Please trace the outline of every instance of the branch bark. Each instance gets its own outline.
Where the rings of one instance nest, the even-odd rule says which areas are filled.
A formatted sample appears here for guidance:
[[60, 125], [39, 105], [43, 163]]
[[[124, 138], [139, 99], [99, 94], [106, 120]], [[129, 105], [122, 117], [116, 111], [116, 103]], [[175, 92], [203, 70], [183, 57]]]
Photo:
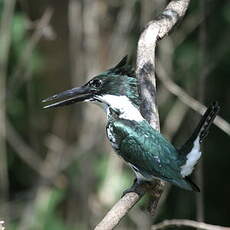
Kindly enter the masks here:
[[230, 227], [226, 227], [215, 225], [207, 224], [203, 222], [199, 222], [190, 220], [183, 219], [179, 220], [175, 219], [173, 220], [166, 220], [158, 224], [152, 226], [151, 230], [155, 230], [164, 229], [166, 228], [175, 226], [180, 227], [186, 227], [184, 226], [196, 228], [204, 230], [230, 230]]
[[[139, 81], [139, 93], [142, 101], [141, 108], [141, 112], [143, 116], [151, 125], [154, 129], [160, 130], [158, 111], [156, 101], [156, 90], [155, 67], [155, 50], [158, 39], [161, 39], [170, 32], [175, 25], [184, 15], [188, 7], [190, 0], [172, 0], [158, 17], [154, 20], [148, 23], [141, 35], [138, 43], [137, 54], [137, 61], [136, 74]], [[103, 219], [95, 228], [95, 230], [105, 230], [112, 229], [118, 225], [120, 221], [127, 213], [139, 200], [142, 196], [132, 192], [133, 193], [128, 193], [113, 206]], [[145, 185], [141, 186], [138, 188], [145, 193], [148, 189], [152, 197], [151, 214], [155, 214], [158, 202], [163, 191], [164, 184], [162, 181], [156, 180], [150, 187]]]

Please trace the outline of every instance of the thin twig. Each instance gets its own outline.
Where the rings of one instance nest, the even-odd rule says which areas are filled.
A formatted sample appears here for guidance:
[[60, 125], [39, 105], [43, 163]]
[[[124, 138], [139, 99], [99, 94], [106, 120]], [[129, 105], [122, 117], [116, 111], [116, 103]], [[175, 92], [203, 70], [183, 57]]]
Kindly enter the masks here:
[[30, 167], [36, 171], [37, 173], [42, 174], [42, 173], [40, 170], [40, 166], [42, 162], [42, 160], [38, 155], [31, 147], [26, 144], [17, 132], [8, 119], [6, 119], [6, 121], [7, 133], [6, 138], [8, 142], [15, 151], [23, 161], [27, 163]]
[[[182, 102], [191, 108], [195, 111], [202, 115], [206, 110], [208, 108], [202, 104], [198, 101], [189, 95], [180, 87], [168, 77], [168, 75], [163, 68], [161, 63], [158, 63], [158, 77], [166, 88], [173, 94], [177, 96]], [[217, 116], [214, 121], [214, 124], [227, 134], [230, 135], [230, 124], [220, 116]]]
[[[172, 0], [166, 7], [164, 11], [158, 16], [156, 20], [150, 22], [142, 33], [139, 40], [138, 44], [137, 55], [137, 66], [136, 71], [137, 77], [140, 83], [140, 88], [139, 90], [142, 101], [141, 112], [145, 119], [155, 128], [159, 130], [159, 119], [157, 107], [156, 102], [156, 93], [155, 70], [155, 49], [157, 40], [163, 38], [175, 25], [184, 15], [188, 7], [190, 0]], [[142, 197], [136, 193], [127, 193], [122, 199], [118, 201], [106, 215], [101, 222], [97, 225], [95, 229], [98, 230], [113, 229], [127, 213], [138, 201]], [[165, 184], [160, 181], [158, 179], [154, 185], [154, 189], [151, 187], [153, 199], [151, 213], [155, 213], [158, 202], [161, 194], [163, 190], [163, 185]], [[143, 186], [141, 191], [146, 191], [147, 188]]]
[[170, 140], [172, 140], [173, 137], [177, 132], [180, 127], [185, 116], [189, 108], [185, 105], [178, 99], [177, 99], [172, 107], [168, 113], [166, 118], [164, 121], [164, 125], [162, 129], [162, 133]]
[[[47, 8], [39, 21], [37, 22], [35, 30], [28, 42], [21, 57], [11, 77], [11, 79], [9, 83], [8, 91], [8, 95], [10, 95], [13, 93], [15, 94], [17, 90], [26, 79], [27, 74], [23, 74], [23, 70], [27, 73], [28, 69], [27, 65], [33, 53], [34, 49], [35, 48], [42, 37], [43, 36], [47, 34], [47, 31], [51, 32], [51, 28], [49, 25], [53, 12], [52, 8]], [[19, 82], [19, 78], [20, 76], [20, 80]]]
[[[37, 23], [35, 31], [32, 35], [18, 64], [14, 72], [10, 81], [10, 85], [8, 91], [9, 93], [15, 92], [16, 88], [14, 87], [19, 87], [19, 82], [23, 82], [23, 78], [18, 81], [18, 78], [24, 67], [29, 68], [27, 63], [31, 56], [34, 49], [38, 42], [41, 38], [44, 33], [44, 30], [46, 30], [51, 18], [52, 14], [52, 10], [48, 8], [44, 13], [40, 20]], [[42, 160], [38, 156], [34, 151], [34, 150], [29, 147], [20, 137], [17, 132], [8, 120], [6, 118], [5, 122], [1, 122], [0, 126], [1, 125], [5, 125], [8, 131], [6, 135], [8, 142], [15, 150], [18, 154], [21, 159], [23, 160], [32, 168], [37, 172], [42, 175], [42, 173], [39, 168]], [[2, 32], [1, 34], [7, 35], [7, 33]], [[6, 50], [7, 44], [3, 43], [6, 45], [4, 47]], [[5, 57], [2, 54], [0, 58]], [[7, 28], [9, 29], [10, 27], [8, 24]], [[10, 39], [7, 40], [10, 41]], [[24, 71], [27, 72], [27, 70]], [[17, 82], [17, 84], [14, 83]], [[0, 91], [3, 92], [3, 90]]]
[[224, 227], [217, 225], [215, 225], [207, 224], [203, 222], [199, 222], [191, 220], [183, 219], [175, 219], [173, 220], [166, 220], [162, 222], [152, 226], [151, 230], [157, 230], [166, 228], [175, 226], [180, 227], [184, 227], [184, 226], [196, 228], [204, 230], [230, 230], [230, 227]]

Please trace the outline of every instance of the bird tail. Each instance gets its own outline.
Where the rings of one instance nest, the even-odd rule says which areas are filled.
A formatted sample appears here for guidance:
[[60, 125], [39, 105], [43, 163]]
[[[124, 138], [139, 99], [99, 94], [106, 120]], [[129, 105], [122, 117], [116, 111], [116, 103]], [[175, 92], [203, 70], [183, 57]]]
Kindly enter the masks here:
[[187, 183], [188, 185], [189, 183], [189, 185], [193, 191], [198, 192], [200, 192], [200, 190], [198, 186], [193, 182], [189, 176], [188, 176], [184, 178]]
[[185, 176], [187, 177], [176, 179], [172, 180], [174, 181], [169, 181], [176, 185], [184, 189], [191, 191], [200, 192], [200, 190], [198, 186], [193, 182], [189, 176]]
[[[196, 128], [191, 136], [179, 151], [181, 159], [181, 174], [183, 178], [185, 178], [190, 175], [193, 171], [194, 167], [197, 163], [201, 156], [200, 145], [203, 141], [206, 136], [207, 136], [210, 126], [215, 118], [219, 110], [219, 106], [217, 102], [213, 102], [208, 108], [202, 117]], [[190, 179], [190, 183], [191, 185], [191, 181]]]
[[213, 102], [208, 108], [202, 117], [196, 128], [191, 136], [181, 148], [179, 151], [181, 154], [186, 155], [190, 152], [193, 147], [195, 141], [199, 136], [199, 143], [202, 143], [205, 138], [208, 134], [209, 129], [218, 112], [220, 108], [218, 102]]

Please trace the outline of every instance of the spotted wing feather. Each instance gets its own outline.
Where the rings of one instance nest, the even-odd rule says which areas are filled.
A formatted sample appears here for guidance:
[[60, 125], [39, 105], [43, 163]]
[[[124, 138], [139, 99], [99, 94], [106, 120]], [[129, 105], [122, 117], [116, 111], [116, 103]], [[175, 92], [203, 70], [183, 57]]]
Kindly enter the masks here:
[[202, 143], [207, 135], [208, 135], [209, 129], [215, 118], [220, 108], [218, 102], [213, 102], [208, 108], [202, 117], [200, 121], [194, 131], [190, 137], [186, 142], [179, 150], [179, 151], [181, 154], [186, 156], [191, 150], [193, 148], [195, 140], [196, 140], [198, 136], [199, 140], [199, 143]]

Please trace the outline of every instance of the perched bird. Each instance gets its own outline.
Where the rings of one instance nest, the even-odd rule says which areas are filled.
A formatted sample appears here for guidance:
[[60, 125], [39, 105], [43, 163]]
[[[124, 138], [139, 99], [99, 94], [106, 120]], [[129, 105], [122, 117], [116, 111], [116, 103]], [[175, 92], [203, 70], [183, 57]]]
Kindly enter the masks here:
[[43, 100], [43, 102], [53, 102], [43, 108], [49, 108], [73, 104], [77, 102], [88, 101], [96, 102], [104, 106], [108, 119], [106, 127], [107, 136], [117, 154], [123, 158], [134, 171], [136, 175], [136, 182], [139, 183], [153, 180], [156, 178], [164, 180], [187, 190], [199, 191], [199, 188], [191, 181], [190, 176], [201, 155], [200, 146], [207, 134], [208, 130], [219, 110], [219, 106], [217, 102], [212, 103], [204, 114], [192, 135], [180, 149], [175, 148], [162, 134], [150, 126], [150, 124], [144, 119], [139, 110], [140, 104], [140, 98], [138, 94], [138, 82], [132, 69], [127, 63], [127, 57], [125, 57], [114, 67], [93, 78], [83, 86], [65, 91]]

